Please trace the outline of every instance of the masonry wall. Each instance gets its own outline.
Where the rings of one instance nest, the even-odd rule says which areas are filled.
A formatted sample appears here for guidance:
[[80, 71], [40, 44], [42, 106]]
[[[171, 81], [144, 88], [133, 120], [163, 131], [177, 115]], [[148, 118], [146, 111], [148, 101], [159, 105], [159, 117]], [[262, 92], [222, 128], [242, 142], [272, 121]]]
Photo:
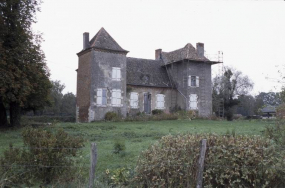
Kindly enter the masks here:
[[[156, 108], [156, 95], [159, 94], [164, 94], [165, 96], [165, 104], [164, 102], [165, 109], [163, 110], [165, 113], [169, 113], [172, 107], [171, 105], [172, 89], [170, 88], [149, 87], [140, 86], [136, 86], [128, 85], [127, 99], [127, 107], [128, 105], [127, 111], [129, 115], [135, 115], [139, 112], [144, 112], [144, 93], [150, 93], [151, 95], [151, 110], [157, 109]], [[130, 93], [132, 92], [136, 92], [139, 94], [138, 107], [139, 108], [131, 108], [130, 105]]]
[[[168, 66], [168, 69], [171, 75], [173, 81], [179, 92], [177, 98], [177, 105], [186, 110], [189, 110], [189, 99], [190, 94], [198, 94], [198, 110], [200, 116], [210, 116], [212, 113], [212, 104], [211, 69], [211, 65], [206, 63], [201, 62], [197, 62], [185, 60], [185, 61], [174, 63]], [[191, 76], [199, 76], [199, 87], [194, 87], [188, 86], [188, 77]]]
[[79, 122], [88, 122], [88, 113], [90, 105], [90, 92], [91, 74], [90, 69], [91, 71], [91, 51], [79, 56], [78, 68], [77, 73], [77, 91], [76, 110], [76, 121]]
[[[104, 119], [106, 113], [112, 111], [116, 112], [121, 115], [125, 117], [126, 115], [126, 55], [124, 54], [107, 52], [105, 51], [97, 51], [93, 50], [92, 53], [91, 79], [90, 98], [89, 118], [88, 120], [89, 122]], [[96, 105], [96, 90], [99, 88], [107, 88], [107, 106], [103, 107]], [[123, 98], [121, 107], [113, 107], [111, 104], [111, 93], [112, 89], [120, 89], [122, 92], [122, 96]], [[112, 81], [112, 67], [121, 67], [121, 81]]]

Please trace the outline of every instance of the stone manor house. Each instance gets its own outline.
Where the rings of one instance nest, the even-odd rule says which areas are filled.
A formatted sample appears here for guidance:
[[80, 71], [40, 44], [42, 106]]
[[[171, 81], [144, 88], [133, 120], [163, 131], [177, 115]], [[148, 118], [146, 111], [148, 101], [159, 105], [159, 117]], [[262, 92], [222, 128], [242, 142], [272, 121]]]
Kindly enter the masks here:
[[204, 43], [196, 43], [196, 49], [189, 43], [181, 49], [169, 52], [165, 52], [160, 49], [155, 50], [155, 60], [127, 57], [128, 51], [122, 48], [108, 33], [104, 28], [101, 28], [97, 34], [89, 41], [89, 33], [83, 33], [83, 49], [77, 54], [79, 59], [77, 73], [77, 99], [76, 114], [77, 122], [89, 122], [103, 119], [106, 113], [112, 111], [124, 116], [137, 114], [139, 111], [150, 115], [152, 110], [159, 109], [168, 113], [175, 108], [180, 108], [186, 110], [197, 110], [200, 116], [207, 116], [212, 115], [211, 66], [222, 62], [216, 61], [211, 61], [204, 56]]

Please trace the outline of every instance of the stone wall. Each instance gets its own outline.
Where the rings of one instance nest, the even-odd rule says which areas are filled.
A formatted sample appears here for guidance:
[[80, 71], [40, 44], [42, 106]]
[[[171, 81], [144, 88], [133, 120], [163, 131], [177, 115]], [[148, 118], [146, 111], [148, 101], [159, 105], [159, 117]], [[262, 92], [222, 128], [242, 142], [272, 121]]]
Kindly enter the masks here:
[[90, 93], [91, 73], [91, 52], [89, 51], [79, 56], [78, 68], [77, 73], [77, 95], [76, 93], [77, 98], [76, 102], [77, 110], [76, 121], [79, 122], [88, 122], [88, 112], [90, 105]]
[[[177, 92], [175, 91], [174, 91], [170, 88], [149, 87], [128, 85], [127, 99], [127, 111], [129, 115], [134, 115], [140, 112], [144, 112], [144, 93], [150, 93], [151, 95], [151, 110], [157, 109], [156, 108], [156, 95], [159, 94], [164, 94], [165, 96], [165, 104], [164, 102], [165, 109], [163, 110], [165, 113], [169, 113], [171, 109], [172, 108], [171, 103], [172, 92]], [[130, 93], [132, 92], [136, 92], [139, 94], [138, 107], [139, 108], [134, 108], [136, 109], [130, 107]]]
[[[174, 63], [168, 66], [168, 70], [174, 83], [178, 90], [177, 104], [186, 110], [189, 110], [189, 98], [190, 94], [198, 94], [198, 110], [200, 116], [208, 116], [212, 114], [212, 104], [211, 69], [211, 64], [206, 63], [202, 62], [198, 62], [185, 60], [183, 61]], [[199, 76], [199, 87], [194, 87], [188, 86], [188, 77], [191, 76]]]
[[[89, 118], [89, 122], [92, 121], [100, 120], [104, 119], [106, 113], [110, 111], [116, 112], [124, 117], [126, 116], [126, 55], [121, 53], [115, 53], [92, 50], [91, 82], [90, 95], [90, 103], [91, 105], [88, 113], [92, 116]], [[99, 88], [107, 88], [107, 106], [104, 107], [96, 105], [96, 90]], [[111, 105], [111, 93], [112, 89], [120, 89], [122, 92], [122, 96], [123, 98], [121, 107], [115, 107]], [[112, 67], [121, 67], [121, 81], [112, 81]]]

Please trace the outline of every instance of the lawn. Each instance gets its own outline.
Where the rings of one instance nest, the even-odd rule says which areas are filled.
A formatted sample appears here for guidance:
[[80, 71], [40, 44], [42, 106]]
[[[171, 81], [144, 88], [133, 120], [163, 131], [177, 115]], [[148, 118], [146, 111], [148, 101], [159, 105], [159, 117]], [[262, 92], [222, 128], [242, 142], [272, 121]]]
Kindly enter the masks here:
[[[153, 143], [165, 135], [171, 134], [188, 133], [210, 133], [223, 134], [235, 132], [235, 134], [261, 135], [266, 126], [271, 124], [274, 122], [257, 120], [247, 121], [234, 121], [230, 122], [226, 121], [196, 120], [174, 120], [170, 121], [152, 121], [130, 122], [105, 122], [83, 123], [59, 123], [52, 127], [46, 127], [46, 129], [56, 130], [58, 128], [62, 128], [69, 133], [76, 136], [82, 136], [86, 141], [85, 148], [82, 149], [80, 157], [82, 164], [86, 165], [86, 173], [87, 175], [90, 161], [90, 142], [96, 142], [98, 149], [98, 160], [96, 172], [99, 175], [107, 169], [113, 169], [121, 167], [127, 167], [131, 169], [135, 167], [140, 152], [148, 148]], [[5, 131], [0, 132], [0, 154], [12, 143], [17, 146], [22, 146], [21, 135], [21, 129]], [[126, 151], [121, 154], [114, 154], [113, 151], [114, 142], [119, 139], [120, 140], [124, 140], [126, 145]]]

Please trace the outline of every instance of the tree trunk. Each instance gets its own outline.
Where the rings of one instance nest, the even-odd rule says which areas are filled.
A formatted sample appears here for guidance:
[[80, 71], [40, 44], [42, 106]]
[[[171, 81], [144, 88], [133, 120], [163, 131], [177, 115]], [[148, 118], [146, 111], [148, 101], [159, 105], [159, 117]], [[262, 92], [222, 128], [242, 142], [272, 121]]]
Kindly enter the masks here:
[[19, 104], [14, 102], [10, 103], [10, 123], [12, 127], [19, 126], [20, 126], [21, 113], [21, 109]]
[[5, 107], [1, 100], [0, 101], [0, 127], [3, 127], [8, 126], [7, 116]]

